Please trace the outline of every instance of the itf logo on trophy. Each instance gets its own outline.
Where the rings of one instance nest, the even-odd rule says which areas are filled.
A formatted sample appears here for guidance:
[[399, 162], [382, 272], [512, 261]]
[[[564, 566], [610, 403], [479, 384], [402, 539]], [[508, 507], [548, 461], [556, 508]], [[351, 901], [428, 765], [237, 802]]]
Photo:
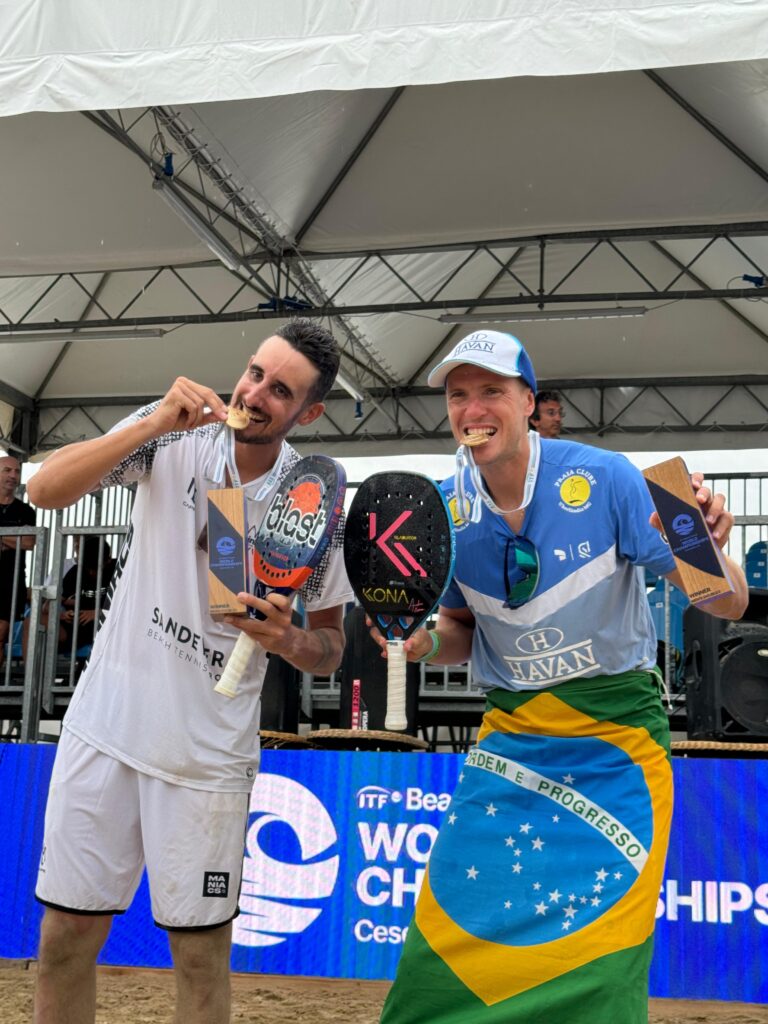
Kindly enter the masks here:
[[701, 510], [695, 498], [689, 475], [684, 462], [679, 456], [646, 469], [643, 473], [688, 596], [693, 604], [706, 601], [733, 591], [721, 551], [713, 539]]

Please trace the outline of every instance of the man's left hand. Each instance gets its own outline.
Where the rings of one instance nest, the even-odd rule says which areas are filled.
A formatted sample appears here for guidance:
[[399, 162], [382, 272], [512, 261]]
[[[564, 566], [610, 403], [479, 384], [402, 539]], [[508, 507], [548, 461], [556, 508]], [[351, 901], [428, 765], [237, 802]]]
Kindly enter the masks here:
[[[695, 471], [691, 476], [691, 483], [695, 498], [699, 504], [706, 519], [707, 524], [715, 541], [721, 549], [727, 544], [730, 533], [734, 523], [734, 515], [725, 508], [725, 498], [723, 494], [712, 494], [711, 490], [703, 484], [705, 474]], [[650, 518], [650, 524], [662, 533], [662, 526], [658, 515], [655, 511]]]

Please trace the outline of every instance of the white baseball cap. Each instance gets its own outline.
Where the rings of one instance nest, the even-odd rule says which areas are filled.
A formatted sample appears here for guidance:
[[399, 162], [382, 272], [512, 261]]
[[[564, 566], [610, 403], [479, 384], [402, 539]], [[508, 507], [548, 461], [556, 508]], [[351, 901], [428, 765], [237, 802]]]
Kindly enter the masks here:
[[456, 367], [466, 364], [476, 365], [501, 376], [521, 378], [528, 387], [535, 393], [537, 389], [535, 373], [530, 359], [521, 342], [515, 336], [503, 332], [480, 330], [472, 333], [461, 340], [446, 357], [430, 371], [427, 382], [429, 386], [438, 387], [443, 386], [448, 373]]

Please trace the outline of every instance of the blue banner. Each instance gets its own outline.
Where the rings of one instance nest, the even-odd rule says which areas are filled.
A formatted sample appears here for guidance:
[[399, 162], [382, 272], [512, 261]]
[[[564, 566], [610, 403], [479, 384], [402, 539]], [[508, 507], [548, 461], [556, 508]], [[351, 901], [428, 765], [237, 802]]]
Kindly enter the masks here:
[[[233, 968], [238, 971], [364, 979], [392, 979], [432, 845], [447, 808], [463, 759], [458, 755], [266, 750], [252, 796], [239, 915], [234, 924]], [[762, 810], [768, 802], [768, 764], [764, 761], [675, 760], [676, 806], [668, 864], [657, 910], [656, 949], [650, 987], [654, 996], [768, 1002], [768, 824]], [[5, 897], [0, 907], [0, 958], [34, 957], [41, 910], [32, 898], [43, 831], [44, 807], [55, 747], [0, 744], [0, 884]], [[145, 879], [129, 912], [118, 918], [100, 958], [102, 963], [144, 966], [170, 966], [166, 935], [153, 925]]]

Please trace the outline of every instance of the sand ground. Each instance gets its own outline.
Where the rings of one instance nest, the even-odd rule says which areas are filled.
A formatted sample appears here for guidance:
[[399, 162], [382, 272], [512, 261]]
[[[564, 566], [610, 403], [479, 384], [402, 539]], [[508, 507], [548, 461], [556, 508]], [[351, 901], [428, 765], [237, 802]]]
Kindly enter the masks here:
[[[389, 986], [388, 982], [336, 981], [256, 975], [234, 975], [232, 1024], [288, 1024], [346, 1022], [357, 1024], [377, 1024], [380, 1008]], [[172, 1018], [174, 984], [170, 971], [121, 968], [99, 968], [97, 1024], [168, 1024]], [[697, 1001], [651, 1000], [649, 1024], [768, 1024], [768, 1005]], [[0, 961], [0, 1019], [3, 1024], [28, 1024], [31, 1018], [35, 963], [19, 961]]]

